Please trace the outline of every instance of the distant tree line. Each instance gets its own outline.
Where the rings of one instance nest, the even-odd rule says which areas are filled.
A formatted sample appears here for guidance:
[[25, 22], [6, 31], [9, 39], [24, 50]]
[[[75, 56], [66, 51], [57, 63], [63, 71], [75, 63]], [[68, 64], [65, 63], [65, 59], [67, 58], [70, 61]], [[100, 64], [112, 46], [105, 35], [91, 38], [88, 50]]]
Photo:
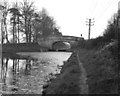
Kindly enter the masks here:
[[0, 4], [0, 10], [2, 14], [2, 17], [0, 22], [1, 26], [1, 30], [2, 38], [1, 42], [4, 43], [14, 43], [27, 42], [25, 43], [37, 42], [37, 38], [43, 37], [51, 35], [62, 35], [61, 31], [60, 33], [59, 31], [59, 27], [57, 26], [53, 17], [49, 16], [46, 10], [46, 9], [43, 8], [42, 11], [37, 12], [35, 6], [34, 7], [34, 2], [30, 2], [27, 0], [23, 0], [23, 2], [14, 2], [13, 1], [12, 6], [9, 6], [8, 2], [5, 2], [5, 0], [1, 6]]

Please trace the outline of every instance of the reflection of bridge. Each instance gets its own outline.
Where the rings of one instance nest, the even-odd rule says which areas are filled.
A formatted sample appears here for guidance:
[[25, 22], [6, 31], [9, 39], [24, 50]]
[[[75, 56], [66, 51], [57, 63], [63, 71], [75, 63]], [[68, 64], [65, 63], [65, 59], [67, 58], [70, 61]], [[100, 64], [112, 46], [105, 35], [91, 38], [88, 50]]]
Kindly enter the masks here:
[[[63, 43], [67, 43], [71, 46], [70, 47], [76, 46], [78, 43], [78, 41], [83, 39], [83, 38], [71, 36], [50, 36], [46, 37], [43, 38], [43, 37], [38, 38], [38, 42], [40, 46], [49, 48], [50, 49], [54, 49], [54, 46], [58, 44], [58, 46], [60, 42], [61, 44], [61, 42]], [[57, 47], [61, 47], [63, 46], [59, 46]]]

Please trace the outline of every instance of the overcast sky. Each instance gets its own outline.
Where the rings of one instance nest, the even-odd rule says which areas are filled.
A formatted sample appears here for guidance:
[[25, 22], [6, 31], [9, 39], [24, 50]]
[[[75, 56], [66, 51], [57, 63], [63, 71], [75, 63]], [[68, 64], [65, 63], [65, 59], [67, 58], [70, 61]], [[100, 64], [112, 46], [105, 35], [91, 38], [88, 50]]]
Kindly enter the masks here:
[[[107, 27], [107, 23], [113, 15], [113, 14], [117, 12], [118, 8], [118, 1], [120, 1], [120, 0], [31, 0], [35, 2], [35, 5], [39, 11], [40, 10], [43, 8], [47, 9], [48, 12], [50, 16], [53, 16], [56, 21], [57, 25], [60, 27], [60, 31], [61, 31], [63, 35], [80, 36], [81, 33], [86, 40], [88, 37], [88, 26], [86, 26], [86, 23], [87, 19], [85, 18], [94, 18], [95, 20], [94, 26], [91, 27], [91, 36], [92, 38], [96, 37], [100, 35], [105, 31], [103, 30]], [[14, 0], [9, 0], [9, 2], [16, 1]], [[21, 0], [15, 0], [18, 1], [23, 1]]]

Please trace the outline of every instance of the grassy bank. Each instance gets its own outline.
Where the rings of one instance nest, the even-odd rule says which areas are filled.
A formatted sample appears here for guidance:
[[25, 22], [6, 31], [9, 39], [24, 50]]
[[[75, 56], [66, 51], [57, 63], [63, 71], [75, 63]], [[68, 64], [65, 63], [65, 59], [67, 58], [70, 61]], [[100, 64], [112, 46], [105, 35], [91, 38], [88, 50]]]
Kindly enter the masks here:
[[[82, 65], [85, 70], [86, 70], [87, 76], [87, 81], [88, 89], [89, 93], [87, 94], [118, 94], [118, 62], [116, 56], [118, 55], [115, 55], [116, 51], [114, 53], [113, 50], [115, 48], [114, 46], [112, 50], [111, 48], [109, 49], [98, 49], [100, 50], [92, 49], [83, 49], [78, 47], [75, 51], [78, 52], [80, 62], [82, 62]], [[80, 77], [81, 77], [82, 71], [79, 65], [79, 63], [76, 56], [76, 52], [75, 54], [74, 52], [67, 62], [65, 62], [65, 63], [61, 70], [61, 73], [56, 75], [56, 78], [50, 80], [48, 83], [47, 88], [45, 85], [43, 93], [48, 94], [81, 94], [81, 86], [83, 83]]]
[[56, 75], [56, 78], [55, 79], [51, 79], [48, 84], [46, 88], [46, 85], [45, 85], [43, 93], [45, 93], [42, 95], [51, 94], [80, 94], [81, 89], [80, 84], [81, 83], [80, 80], [81, 71], [79, 66], [78, 63], [76, 56], [76, 54], [72, 54], [68, 61], [64, 63], [64, 65], [61, 70], [61, 73]]
[[109, 50], [102, 50], [104, 51], [97, 50], [93, 50], [79, 49], [79, 55], [80, 59], [83, 64], [83, 65], [87, 72], [88, 82], [89, 90], [89, 94], [117, 94], [118, 92], [118, 64], [115, 59], [114, 57]]

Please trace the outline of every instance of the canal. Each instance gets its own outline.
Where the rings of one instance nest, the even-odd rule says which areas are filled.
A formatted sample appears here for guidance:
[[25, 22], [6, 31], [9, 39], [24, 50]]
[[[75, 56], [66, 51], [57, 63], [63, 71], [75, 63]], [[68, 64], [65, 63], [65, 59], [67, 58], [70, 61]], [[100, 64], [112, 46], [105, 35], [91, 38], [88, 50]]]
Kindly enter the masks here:
[[11, 55], [7, 56], [2, 55], [2, 57], [0, 57], [0, 94], [42, 94], [42, 87], [45, 83], [46, 85], [47, 80], [50, 78], [51, 74], [56, 74], [60, 72], [60, 68], [57, 67], [63, 65], [63, 62], [68, 60], [72, 53], [70, 52], [20, 52], [22, 53], [17, 53], [17, 54], [14, 59]]

